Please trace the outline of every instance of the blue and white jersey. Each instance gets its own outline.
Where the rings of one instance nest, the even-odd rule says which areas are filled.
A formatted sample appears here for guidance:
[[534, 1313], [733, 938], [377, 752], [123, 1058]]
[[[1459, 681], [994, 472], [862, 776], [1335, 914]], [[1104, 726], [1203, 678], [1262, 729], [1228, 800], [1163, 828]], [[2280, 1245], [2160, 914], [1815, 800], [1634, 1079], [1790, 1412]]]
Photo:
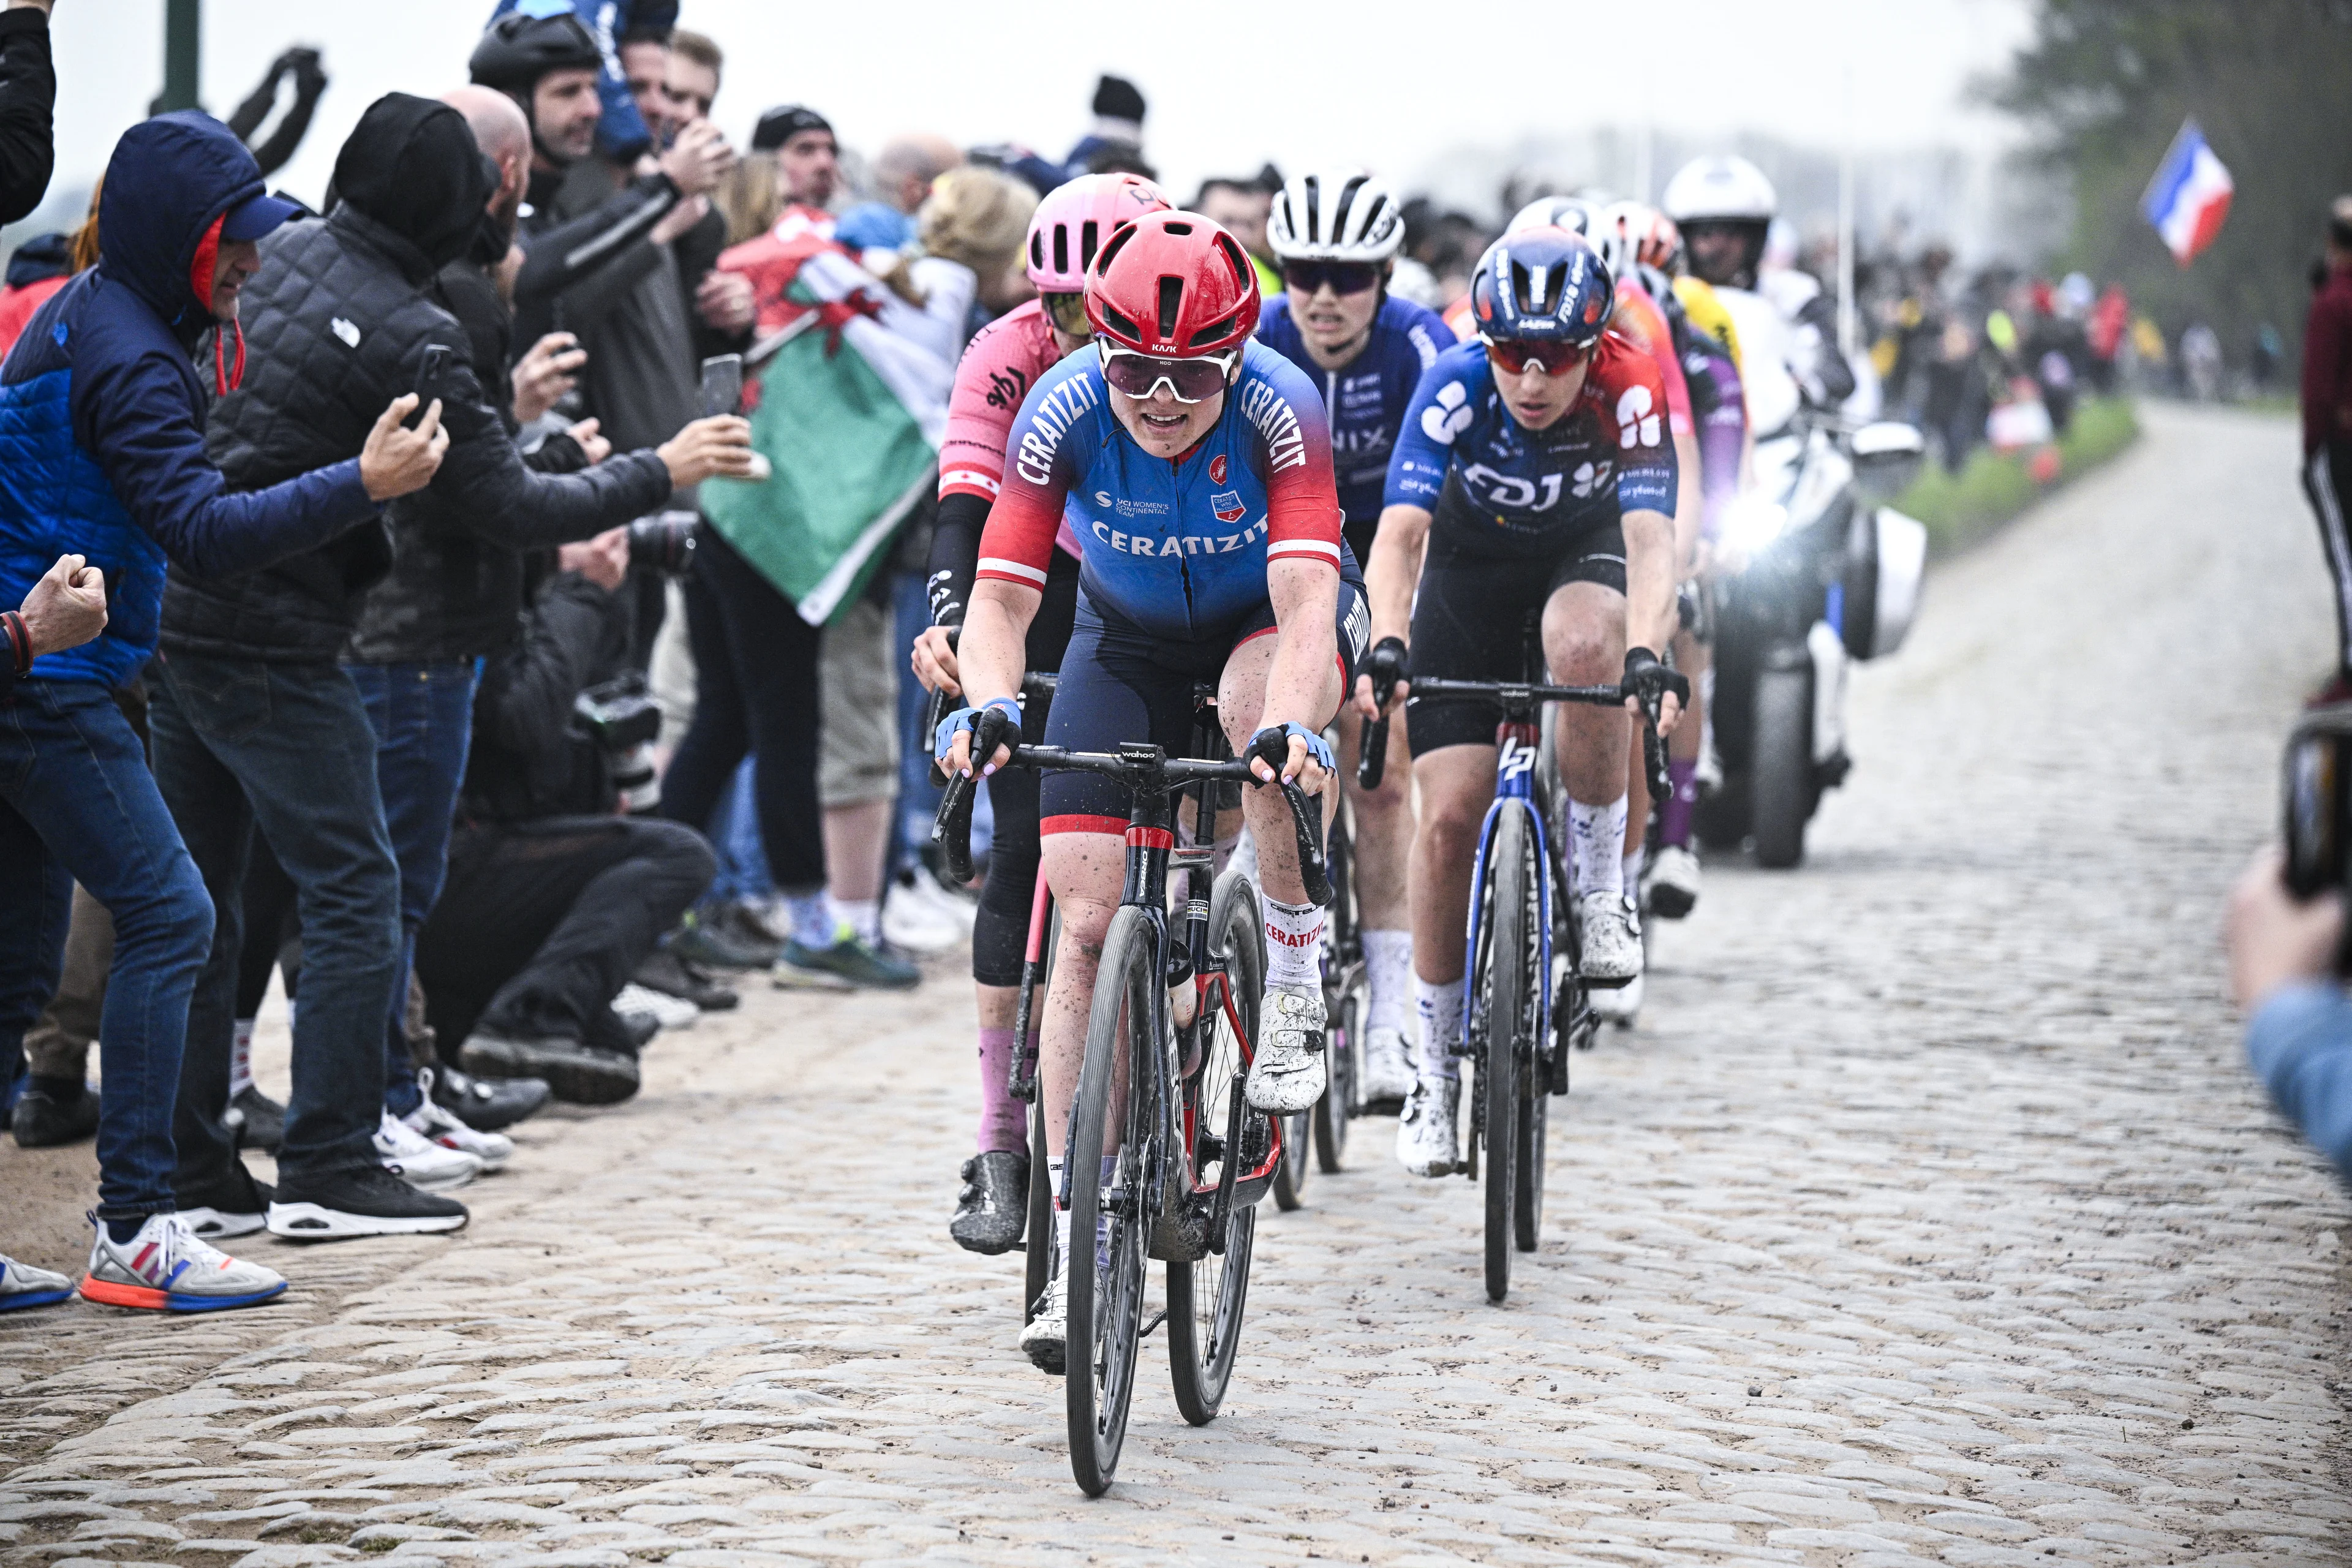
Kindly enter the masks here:
[[1391, 295], [1381, 302], [1365, 345], [1347, 366], [1337, 371], [1324, 371], [1309, 356], [1286, 293], [1266, 300], [1257, 331], [1257, 339], [1286, 358], [1313, 382], [1322, 397], [1329, 423], [1336, 480], [1343, 518], [1349, 526], [1376, 524], [1381, 509], [1390, 460], [1414, 388], [1443, 351], [1455, 345], [1456, 336], [1439, 316], [1423, 307]]

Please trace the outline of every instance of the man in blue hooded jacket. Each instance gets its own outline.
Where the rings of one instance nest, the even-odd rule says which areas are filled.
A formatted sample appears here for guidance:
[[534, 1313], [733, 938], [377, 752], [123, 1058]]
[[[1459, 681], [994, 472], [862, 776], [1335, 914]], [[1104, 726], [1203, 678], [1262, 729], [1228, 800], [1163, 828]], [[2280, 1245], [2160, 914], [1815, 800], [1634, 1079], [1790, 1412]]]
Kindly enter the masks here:
[[41, 655], [0, 709], [0, 1055], [11, 1055], [58, 981], [71, 885], [77, 880], [112, 912], [118, 934], [101, 1023], [100, 1200], [84, 1297], [115, 1305], [179, 1311], [251, 1304], [284, 1290], [278, 1275], [217, 1253], [174, 1211], [173, 1119], [191, 991], [209, 948], [215, 910], [110, 690], [139, 673], [155, 649], [167, 562], [213, 578], [250, 572], [374, 519], [382, 503], [429, 483], [447, 442], [435, 405], [415, 431], [402, 427], [416, 400], [404, 395], [383, 413], [360, 457], [235, 495], [205, 448], [208, 395], [193, 361], [199, 340], [215, 330], [221, 383], [234, 385], [243, 346], [236, 323], [237, 294], [257, 266], [257, 241], [297, 209], [268, 195], [253, 157], [223, 124], [195, 111], [152, 118], [123, 134], [109, 164], [100, 214], [100, 261], [42, 306], [0, 370], [0, 601], [15, 605], [63, 552], [79, 553], [105, 575], [110, 614], [103, 634], [76, 648]]

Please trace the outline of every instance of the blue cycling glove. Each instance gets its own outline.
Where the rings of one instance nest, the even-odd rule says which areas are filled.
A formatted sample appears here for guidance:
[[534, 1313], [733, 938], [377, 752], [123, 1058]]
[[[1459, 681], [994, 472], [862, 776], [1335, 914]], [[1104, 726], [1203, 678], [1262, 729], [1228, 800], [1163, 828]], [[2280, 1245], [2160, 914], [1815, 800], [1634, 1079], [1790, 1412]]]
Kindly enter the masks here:
[[[991, 708], [1002, 710], [1009, 717], [1016, 742], [1023, 721], [1022, 709], [1017, 700], [1008, 697], [994, 699], [978, 708], [966, 707], [950, 711], [939, 723], [934, 733], [934, 761], [943, 765], [958, 732], [975, 730], [982, 712]], [[974, 758], [975, 764], [984, 764], [985, 759]]]
[[1336, 771], [1336, 761], [1332, 750], [1320, 732], [1294, 722], [1263, 728], [1254, 735], [1248, 749], [1250, 754], [1264, 759], [1278, 776], [1288, 760], [1288, 740], [1294, 736], [1306, 741], [1308, 755], [1326, 772]]

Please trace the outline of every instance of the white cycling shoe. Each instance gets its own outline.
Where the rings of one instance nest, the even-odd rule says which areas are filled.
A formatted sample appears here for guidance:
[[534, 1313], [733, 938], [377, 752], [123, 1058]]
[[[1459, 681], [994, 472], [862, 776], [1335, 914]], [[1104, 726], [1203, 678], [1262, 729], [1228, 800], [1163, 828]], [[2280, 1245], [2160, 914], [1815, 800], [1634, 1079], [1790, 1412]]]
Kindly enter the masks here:
[[1402, 1164], [1415, 1176], [1434, 1177], [1451, 1174], [1460, 1163], [1457, 1129], [1460, 1079], [1418, 1076], [1398, 1120], [1397, 1157]]
[[1620, 987], [1591, 990], [1588, 994], [1593, 1014], [1599, 1020], [1629, 1028], [1636, 1022], [1643, 999], [1644, 979], [1638, 973], [1632, 981]]
[[1698, 901], [1700, 884], [1700, 864], [1695, 853], [1685, 846], [1667, 846], [1661, 847], [1649, 868], [1643, 884], [1650, 910], [1660, 919], [1677, 920], [1685, 918]]
[[1638, 914], [1632, 900], [1618, 892], [1594, 891], [1578, 896], [1577, 910], [1581, 947], [1581, 974], [1588, 985], [1597, 989], [1627, 985], [1643, 973], [1643, 954]]
[[1068, 1312], [1066, 1264], [1052, 1276], [1034, 1316], [1024, 1328], [1018, 1343], [1034, 1365], [1050, 1375], [1065, 1376]]
[[1250, 1106], [1273, 1115], [1295, 1114], [1311, 1108], [1321, 1096], [1326, 1085], [1325, 1041], [1327, 1022], [1320, 987], [1269, 984], [1264, 994], [1259, 1023], [1260, 1037], [1244, 1091]]
[[1370, 1103], [1402, 1102], [1412, 1093], [1417, 1074], [1403, 1033], [1397, 1028], [1379, 1027], [1365, 1031], [1362, 1060], [1361, 1099]]

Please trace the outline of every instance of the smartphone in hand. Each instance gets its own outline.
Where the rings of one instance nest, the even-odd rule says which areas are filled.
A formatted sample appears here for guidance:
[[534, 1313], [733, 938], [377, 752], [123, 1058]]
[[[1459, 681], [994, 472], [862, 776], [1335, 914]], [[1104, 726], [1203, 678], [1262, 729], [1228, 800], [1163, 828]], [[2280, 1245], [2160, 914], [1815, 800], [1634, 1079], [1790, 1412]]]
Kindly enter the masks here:
[[424, 413], [436, 398], [446, 399], [446, 372], [452, 351], [445, 345], [430, 344], [425, 349], [414, 387], [418, 402], [416, 411], [406, 423], [412, 429], [421, 422]]

